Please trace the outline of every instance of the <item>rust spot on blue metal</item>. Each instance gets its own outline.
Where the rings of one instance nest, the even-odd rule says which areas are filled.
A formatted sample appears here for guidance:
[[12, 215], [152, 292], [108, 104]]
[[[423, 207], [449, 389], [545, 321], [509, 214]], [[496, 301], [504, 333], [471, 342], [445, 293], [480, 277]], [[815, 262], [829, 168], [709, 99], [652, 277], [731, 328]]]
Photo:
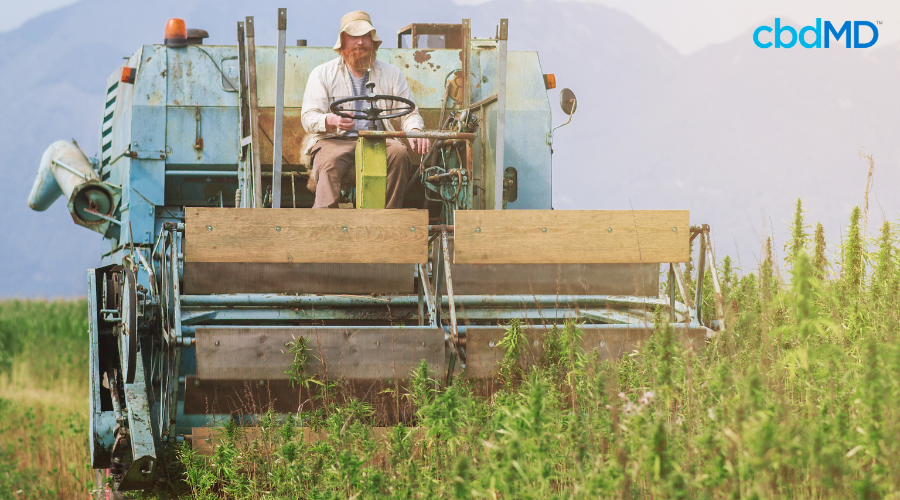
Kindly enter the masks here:
[[430, 55], [431, 50], [419, 50], [414, 53], [414, 59], [417, 63], [421, 64], [430, 59], [431, 59], [431, 53]]
[[410, 89], [415, 97], [421, 98], [435, 93], [435, 89], [427, 86], [415, 79], [410, 76], [407, 76], [407, 81]]

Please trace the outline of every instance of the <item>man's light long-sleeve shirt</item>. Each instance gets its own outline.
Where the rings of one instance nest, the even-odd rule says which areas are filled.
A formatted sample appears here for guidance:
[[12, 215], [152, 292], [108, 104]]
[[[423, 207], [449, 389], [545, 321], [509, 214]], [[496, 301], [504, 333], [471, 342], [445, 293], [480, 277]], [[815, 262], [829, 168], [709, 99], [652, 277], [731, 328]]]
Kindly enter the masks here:
[[[353, 95], [349, 71], [342, 58], [338, 58], [316, 67], [310, 74], [306, 87], [302, 104], [301, 121], [306, 132], [314, 137], [307, 142], [306, 154], [312, 149], [316, 141], [323, 138], [338, 137], [346, 133], [342, 130], [326, 131], [326, 115], [330, 112], [329, 105], [335, 100]], [[392, 95], [412, 100], [411, 92], [405, 77], [395, 65], [376, 60], [370, 71], [370, 81], [375, 82], [375, 94]], [[400, 118], [402, 131], [408, 132], [413, 129], [424, 129], [424, 121], [416, 109], [414, 111]], [[378, 101], [377, 106], [383, 109], [400, 105], [395, 101]], [[386, 130], [395, 131], [389, 120], [383, 120]]]

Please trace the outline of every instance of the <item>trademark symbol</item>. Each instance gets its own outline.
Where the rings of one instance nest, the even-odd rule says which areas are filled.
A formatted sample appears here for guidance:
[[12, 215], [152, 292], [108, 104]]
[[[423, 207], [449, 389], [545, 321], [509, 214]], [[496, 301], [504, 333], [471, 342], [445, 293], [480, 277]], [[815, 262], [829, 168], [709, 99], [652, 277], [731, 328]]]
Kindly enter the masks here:
[[884, 23], [881, 21], [876, 21], [876, 24], [881, 25]]

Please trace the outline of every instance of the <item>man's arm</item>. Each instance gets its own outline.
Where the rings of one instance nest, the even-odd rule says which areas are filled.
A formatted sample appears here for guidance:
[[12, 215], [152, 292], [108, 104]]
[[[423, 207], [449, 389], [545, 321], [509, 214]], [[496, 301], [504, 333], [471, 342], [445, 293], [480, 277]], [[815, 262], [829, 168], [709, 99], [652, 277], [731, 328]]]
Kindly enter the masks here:
[[327, 132], [326, 117], [328, 113], [328, 92], [322, 77], [322, 66], [313, 69], [309, 76], [303, 97], [301, 118], [301, 122], [307, 133], [323, 133]]
[[353, 128], [354, 120], [340, 117], [329, 112], [329, 106], [328, 91], [321, 66], [314, 69], [310, 74], [305, 91], [302, 106], [301, 122], [307, 133], [321, 133], [332, 132], [336, 129], [349, 130]]

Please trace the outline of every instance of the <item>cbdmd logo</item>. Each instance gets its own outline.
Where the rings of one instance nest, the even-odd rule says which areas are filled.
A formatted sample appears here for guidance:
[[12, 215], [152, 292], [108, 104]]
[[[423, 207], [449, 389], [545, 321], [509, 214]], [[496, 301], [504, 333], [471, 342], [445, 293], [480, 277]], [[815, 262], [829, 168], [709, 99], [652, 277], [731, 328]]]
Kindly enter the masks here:
[[[775, 18], [774, 28], [764, 25], [757, 28], [753, 34], [753, 40], [756, 46], [764, 49], [772, 47], [777, 48], [792, 48], [798, 43], [805, 48], [822, 48], [824, 41], [824, 47], [829, 49], [831, 37], [837, 44], [843, 37], [846, 48], [851, 48], [851, 30], [852, 32], [852, 48], [865, 48], [873, 46], [878, 39], [878, 30], [875, 23], [867, 21], [846, 21], [837, 28], [829, 21], [824, 21], [824, 28], [821, 18], [817, 18], [814, 26], [806, 26], [798, 31], [789, 25], [781, 26], [781, 18]], [[762, 35], [763, 32], [771, 33], [771, 41], [767, 41], [768, 35]], [[869, 41], [861, 41], [861, 34], [864, 39], [868, 37]]]

